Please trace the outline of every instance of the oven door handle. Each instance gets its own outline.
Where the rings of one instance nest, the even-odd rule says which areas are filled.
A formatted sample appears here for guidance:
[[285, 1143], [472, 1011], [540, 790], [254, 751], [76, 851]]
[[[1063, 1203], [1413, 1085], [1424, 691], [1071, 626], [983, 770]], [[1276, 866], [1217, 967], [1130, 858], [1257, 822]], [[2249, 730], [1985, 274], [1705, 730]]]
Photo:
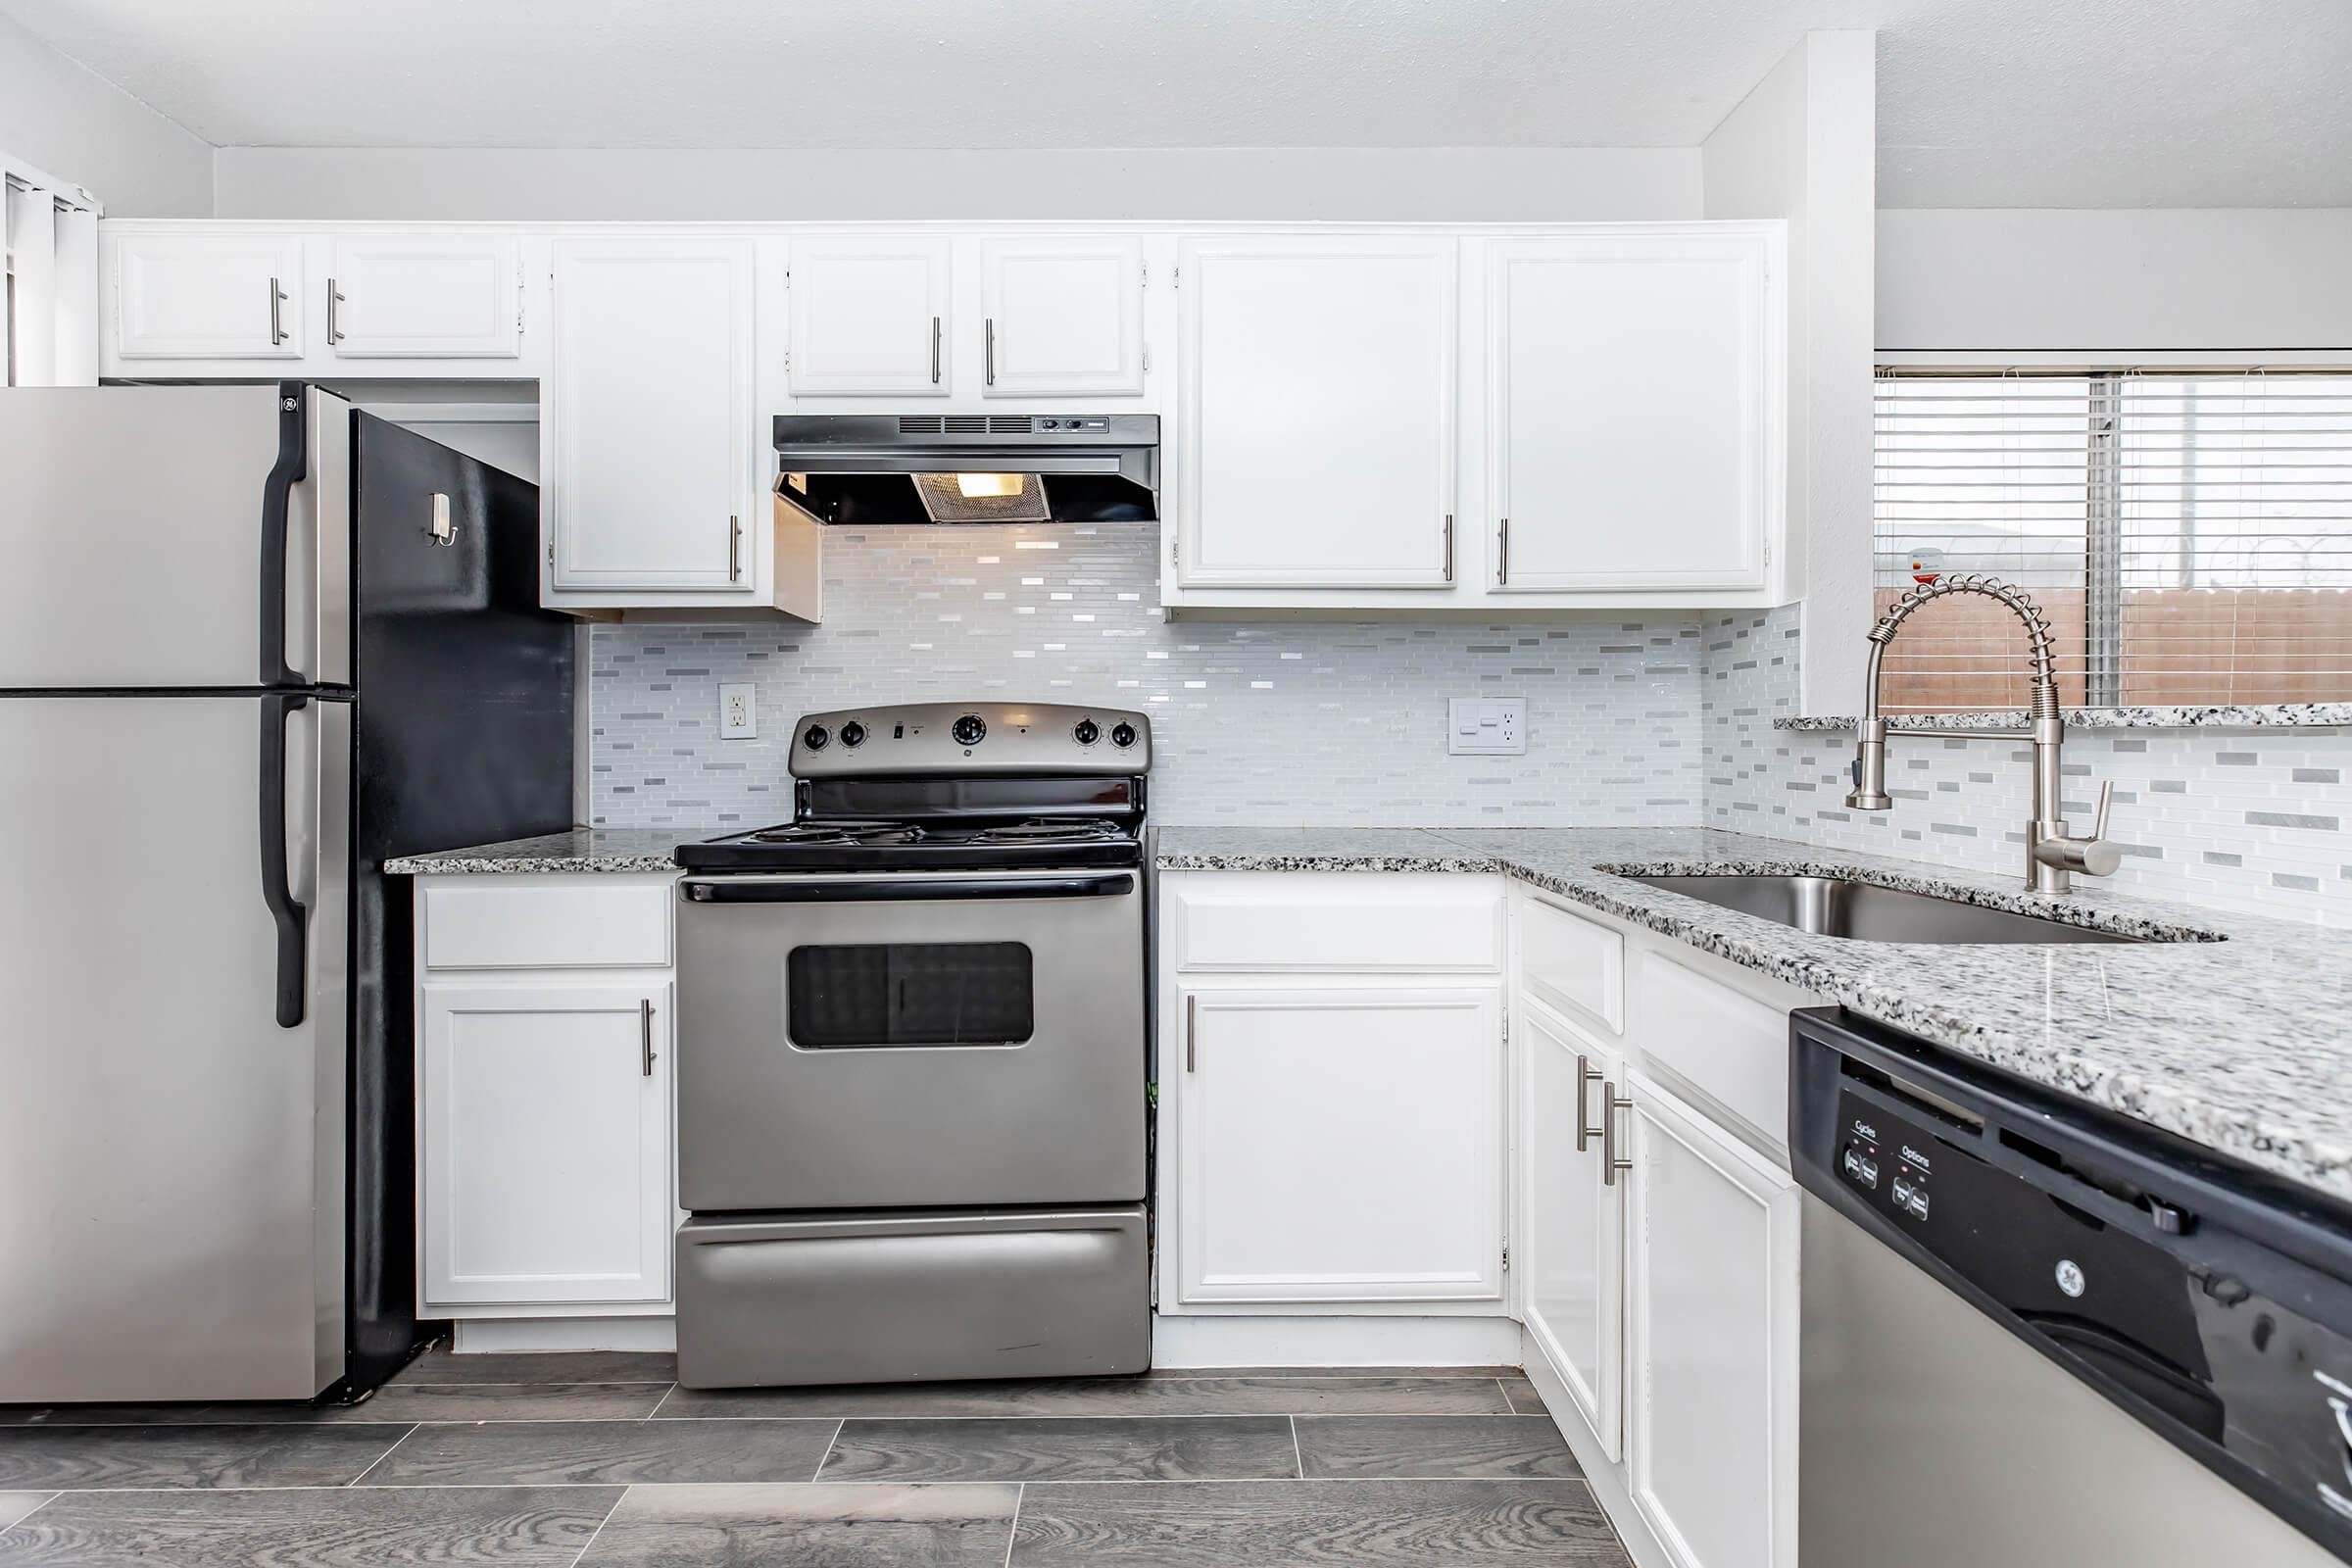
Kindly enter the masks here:
[[832, 879], [739, 877], [687, 878], [681, 884], [683, 898], [691, 902], [707, 904], [778, 904], [987, 901], [1006, 899], [1063, 899], [1123, 896], [1134, 892], [1137, 880], [1132, 872], [1031, 878], [919, 878]]

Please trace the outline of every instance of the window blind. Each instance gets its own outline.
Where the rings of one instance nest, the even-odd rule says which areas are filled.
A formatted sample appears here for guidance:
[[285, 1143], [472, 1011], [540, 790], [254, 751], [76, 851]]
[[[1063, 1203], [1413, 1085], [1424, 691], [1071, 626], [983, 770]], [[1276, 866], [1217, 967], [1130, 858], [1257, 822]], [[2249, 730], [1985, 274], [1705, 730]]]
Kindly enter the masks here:
[[97, 377], [97, 202], [84, 190], [46, 175], [0, 153], [0, 248], [6, 258], [6, 295], [0, 306], [0, 384], [12, 386], [95, 384]]
[[[2104, 372], [1990, 375], [1881, 372], [1876, 392], [1875, 578], [1882, 609], [1926, 572], [1988, 572], [2028, 588], [2055, 627], [2064, 701], [2098, 706], [2262, 704], [2352, 700], [2352, 375], [2249, 371]], [[1886, 654], [1886, 704], [1890, 710], [1954, 711], [2021, 708], [2027, 699], [2022, 645], [2014, 619], [1997, 603], [1956, 596], [1915, 614]]]

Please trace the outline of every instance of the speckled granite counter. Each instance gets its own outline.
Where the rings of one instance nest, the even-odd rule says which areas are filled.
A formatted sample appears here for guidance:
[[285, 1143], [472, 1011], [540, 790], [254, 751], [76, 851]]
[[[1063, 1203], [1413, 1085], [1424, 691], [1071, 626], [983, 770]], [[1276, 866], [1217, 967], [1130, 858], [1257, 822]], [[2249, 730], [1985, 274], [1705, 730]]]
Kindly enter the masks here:
[[[1160, 869], [1499, 871], [1701, 949], [2029, 1079], [2113, 1108], [2265, 1169], [2352, 1200], [2352, 932], [2192, 907], [2090, 886], [2060, 900], [2023, 893], [2011, 879], [1705, 829], [1247, 829], [1161, 827], [1153, 860]], [[2130, 934], [2201, 933], [2228, 940], [2117, 945], [1917, 946], [1820, 937], [1627, 880], [1612, 872], [1819, 873], [1902, 887]]]
[[582, 828], [512, 841], [393, 858], [384, 865], [388, 874], [488, 874], [638, 872], [678, 870], [672, 856], [674, 846], [708, 836], [689, 829], [600, 829]]

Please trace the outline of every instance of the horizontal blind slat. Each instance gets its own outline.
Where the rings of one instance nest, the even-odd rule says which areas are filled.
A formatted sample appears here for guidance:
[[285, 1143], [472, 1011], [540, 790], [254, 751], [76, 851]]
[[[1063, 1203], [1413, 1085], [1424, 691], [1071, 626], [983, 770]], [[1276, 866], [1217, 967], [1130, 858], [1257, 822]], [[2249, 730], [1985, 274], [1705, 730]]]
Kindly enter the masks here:
[[[1914, 584], [1912, 566], [1924, 552], [1940, 552], [1942, 570], [1990, 572], [2029, 589], [2053, 623], [2067, 698], [2078, 701], [2092, 665], [2116, 671], [2128, 702], [2134, 681], [2166, 702], [2227, 701], [2242, 689], [2265, 701], [2352, 699], [2352, 374], [2327, 373], [2075, 372], [1881, 374], [1876, 383], [1873, 574], [1882, 608]], [[1886, 652], [1889, 708], [1950, 710], [2014, 706], [2023, 698], [2022, 645], [2008, 612], [1988, 601], [1958, 597], [1931, 603]], [[2093, 602], [2109, 607], [2115, 633], [2090, 624]], [[2093, 556], [2105, 587], [2092, 594]], [[2093, 655], [2092, 636], [2118, 639]]]

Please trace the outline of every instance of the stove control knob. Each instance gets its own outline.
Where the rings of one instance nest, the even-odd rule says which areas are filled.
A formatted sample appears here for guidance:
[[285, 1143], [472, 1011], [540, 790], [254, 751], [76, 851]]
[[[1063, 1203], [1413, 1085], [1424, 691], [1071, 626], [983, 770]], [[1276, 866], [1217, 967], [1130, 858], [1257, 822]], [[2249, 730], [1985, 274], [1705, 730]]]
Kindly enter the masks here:
[[1083, 746], [1091, 746], [1099, 740], [1101, 735], [1101, 728], [1092, 718], [1083, 718], [1075, 725], [1072, 733], [1075, 740]]
[[1139, 735], [1131, 723], [1123, 721], [1112, 727], [1111, 738], [1115, 746], [1124, 749], [1134, 745]]
[[839, 732], [839, 738], [844, 747], [853, 748], [859, 746], [866, 738], [867, 732], [861, 723], [853, 719], [842, 726]]
[[803, 733], [801, 739], [804, 746], [810, 751], [821, 751], [829, 742], [831, 735], [823, 725], [811, 723]]
[[977, 714], [966, 713], [956, 719], [951, 728], [952, 737], [958, 744], [965, 747], [975, 746], [983, 740], [987, 732], [985, 721]]

